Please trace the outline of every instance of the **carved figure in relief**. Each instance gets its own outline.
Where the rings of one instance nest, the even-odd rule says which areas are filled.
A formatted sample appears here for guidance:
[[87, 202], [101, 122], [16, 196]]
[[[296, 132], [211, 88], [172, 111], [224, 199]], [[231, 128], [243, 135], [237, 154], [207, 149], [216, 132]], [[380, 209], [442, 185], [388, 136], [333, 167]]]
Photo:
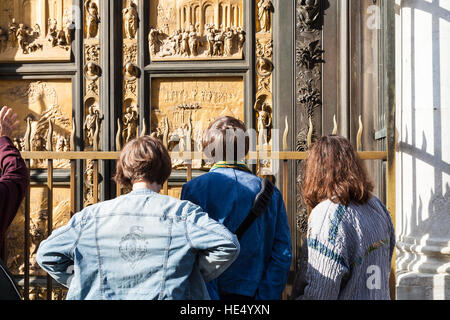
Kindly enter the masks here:
[[189, 34], [187, 31], [183, 30], [182, 32], [181, 41], [180, 54], [185, 56], [189, 56], [190, 55], [189, 42]]
[[152, 28], [151, 27], [149, 34], [149, 48], [150, 52], [152, 55], [156, 55], [159, 50], [162, 43], [160, 37], [161, 33], [158, 29]]
[[124, 123], [123, 139], [124, 143], [127, 143], [136, 137], [137, 133], [138, 123], [138, 115], [136, 111], [137, 107], [138, 106], [131, 106], [129, 107], [128, 107], [124, 116], [123, 125]]
[[214, 26], [210, 25], [205, 26], [206, 31], [207, 29], [206, 36], [206, 37], [208, 45], [208, 55], [211, 56], [214, 54], [214, 41], [215, 37]]
[[55, 19], [51, 19], [51, 17], [48, 21], [48, 30], [47, 39], [49, 43], [50, 41], [51, 46], [54, 47], [56, 46], [58, 42], [58, 37], [57, 22]]
[[84, 202], [85, 206], [89, 205], [93, 203], [94, 191], [93, 187], [94, 187], [93, 179], [94, 177], [94, 165], [93, 161], [89, 160], [88, 160], [86, 164], [86, 170], [84, 174], [85, 178], [84, 180], [85, 190]]
[[68, 151], [68, 141], [64, 136], [60, 136], [57, 140], [57, 142], [55, 148], [57, 152], [63, 152]]
[[237, 30], [238, 44], [238, 48], [241, 53], [243, 50], [243, 46], [245, 42], [245, 31], [241, 28], [239, 27]]
[[197, 56], [199, 53], [200, 40], [198, 35], [193, 25], [191, 25], [190, 29], [189, 38], [188, 43], [189, 41], [189, 47], [190, 51], [193, 56]]
[[40, 210], [36, 219], [32, 219], [30, 225], [30, 236], [31, 240], [30, 253], [30, 269], [37, 272], [40, 268], [36, 260], [36, 255], [39, 245], [45, 238], [45, 234], [47, 218], [47, 210], [42, 208], [47, 204], [42, 203], [41, 210]]
[[233, 31], [230, 27], [228, 27], [224, 35], [225, 38], [224, 43], [224, 52], [226, 56], [231, 56], [232, 54], [233, 46], [233, 42], [235, 37], [235, 33]]
[[[171, 152], [172, 151], [184, 152], [186, 147], [186, 140], [187, 136], [185, 127], [181, 127], [183, 128], [178, 128], [171, 133], [169, 138], [168, 141], [168, 148]], [[172, 165], [173, 167], [177, 167], [183, 165], [185, 160], [181, 159], [176, 159], [178, 160], [173, 160]], [[178, 146], [177, 151], [174, 147]], [[190, 137], [189, 140], [190, 142]]]
[[195, 151], [200, 152], [204, 151], [203, 150], [203, 145], [202, 140], [203, 136], [202, 123], [199, 121], [198, 121], [195, 135], [194, 140], [195, 141], [196, 149]]
[[214, 55], [217, 56], [222, 56], [224, 52], [224, 41], [225, 37], [223, 32], [220, 32], [216, 34], [214, 40]]
[[90, 106], [88, 110], [88, 114], [86, 117], [84, 124], [84, 128], [86, 131], [86, 135], [88, 142], [89, 147], [94, 145], [94, 143], [95, 133], [97, 129], [99, 129], [101, 119], [98, 104], [93, 104], [95, 105]]
[[[171, 56], [179, 53], [179, 47], [180, 43], [179, 39], [181, 39], [181, 36], [178, 30], [176, 32], [166, 39], [168, 40], [163, 43], [162, 41], [160, 45], [159, 44], [160, 50], [160, 54], [162, 57]], [[158, 32], [160, 32], [159, 29]]]
[[41, 30], [39, 24], [35, 24], [35, 25], [32, 30], [32, 34], [35, 38], [39, 38], [41, 35]]
[[88, 39], [89, 38], [93, 38], [97, 37], [99, 26], [100, 21], [98, 9], [97, 4], [91, 0], [87, 0], [85, 3], [86, 10], [87, 12], [86, 23], [87, 27], [86, 31]]
[[138, 69], [131, 63], [127, 63], [125, 66], [125, 76], [128, 78], [136, 78], [138, 74]]
[[19, 26], [16, 22], [15, 18], [12, 18], [11, 22], [9, 23], [8, 30], [9, 39], [12, 46], [14, 46], [17, 40], [17, 31], [19, 27]]
[[129, 2], [128, 8], [127, 6], [123, 11], [124, 25], [124, 29], [125, 37], [128, 39], [135, 39], [138, 27], [138, 12], [136, 4], [131, 0]]
[[169, 26], [167, 23], [163, 25], [163, 27], [162, 32], [166, 34], [169, 34]]
[[257, 112], [257, 125], [258, 137], [259, 137], [258, 141], [261, 147], [262, 144], [267, 145], [268, 143], [268, 131], [272, 124], [272, 108], [270, 104], [266, 101], [262, 102], [265, 96], [261, 96], [263, 97], [256, 99], [258, 100], [255, 107], [255, 111]]
[[71, 18], [69, 16], [67, 12], [66, 12], [63, 19], [63, 29], [65, 37], [65, 41], [66, 45], [71, 45], [72, 41], [72, 36], [73, 22]]
[[174, 34], [172, 39], [173, 45], [174, 43], [173, 47], [176, 55], [181, 53], [181, 45], [182, 37], [183, 35], [181, 30], [176, 30]]
[[16, 32], [17, 41], [24, 54], [28, 53], [27, 46], [28, 45], [27, 40], [27, 36], [28, 34], [24, 24], [19, 24], [19, 27]]
[[60, 46], [64, 46], [68, 43], [66, 43], [67, 38], [66, 40], [66, 34], [64, 30], [59, 30], [58, 33], [57, 40], [57, 44]]
[[316, 23], [320, 15], [320, 0], [301, 0], [298, 4], [299, 22], [303, 31], [309, 31], [313, 30]]
[[270, 76], [273, 70], [273, 64], [270, 60], [263, 56], [259, 56], [257, 57], [256, 70], [258, 75], [262, 78], [264, 78]]
[[271, 20], [271, 15], [273, 11], [274, 10], [273, 5], [271, 0], [260, 0], [258, 3], [258, 16], [260, 27], [262, 32], [270, 32], [272, 23]]
[[85, 75], [87, 79], [92, 80], [94, 81], [98, 79], [100, 72], [100, 68], [96, 63], [92, 62], [88, 62], [85, 67], [84, 70]]

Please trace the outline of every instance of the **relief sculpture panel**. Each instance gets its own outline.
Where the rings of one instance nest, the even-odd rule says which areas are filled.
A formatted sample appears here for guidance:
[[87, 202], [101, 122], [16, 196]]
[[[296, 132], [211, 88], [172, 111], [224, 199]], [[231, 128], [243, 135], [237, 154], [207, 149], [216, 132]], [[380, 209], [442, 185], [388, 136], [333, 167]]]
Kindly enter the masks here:
[[[82, 129], [84, 137], [84, 151], [100, 151], [100, 137], [101, 129], [104, 118], [100, 104], [100, 93], [99, 88], [102, 75], [102, 70], [100, 62], [101, 49], [100, 44], [100, 35], [101, 25], [100, 4], [99, 0], [84, 0], [84, 73], [85, 84], [84, 97], [84, 120]], [[91, 160], [86, 160], [83, 178], [83, 192], [84, 196], [83, 203], [85, 207], [97, 202], [98, 198], [98, 189], [95, 188], [94, 178], [98, 175], [98, 163]]]
[[[0, 81], [0, 99], [2, 103], [11, 107], [18, 113], [20, 125], [12, 134], [12, 139], [18, 150], [43, 151], [50, 149], [60, 152], [69, 151], [69, 143], [72, 126], [72, 84], [70, 80], [53, 80], [41, 81], [19, 80], [10, 80], [8, 81]], [[47, 187], [32, 185], [30, 193], [31, 198], [30, 209], [30, 273], [35, 276], [46, 275], [39, 268], [35, 259], [35, 254], [40, 242], [47, 237], [48, 206], [47, 201]], [[24, 209], [23, 205], [8, 231], [6, 242], [7, 254], [6, 262], [13, 273], [18, 274], [23, 273], [24, 267]], [[55, 187], [53, 195], [53, 214], [54, 228], [61, 226], [70, 219], [70, 190], [66, 187]], [[30, 165], [31, 169], [47, 169], [47, 163], [43, 160], [31, 160]], [[53, 164], [56, 171], [70, 168], [69, 162], [65, 160], [55, 160]], [[49, 121], [52, 121], [52, 141], [48, 141]]]
[[74, 23], [72, 15], [72, 0], [61, 0], [57, 1], [43, 0], [4, 0], [0, 2], [0, 62], [53, 61], [69, 61], [71, 57], [71, 48], [74, 32]]
[[[188, 78], [166, 79], [153, 79], [151, 86], [152, 99], [151, 125], [152, 131], [151, 135], [160, 139], [170, 151], [190, 151], [202, 152], [202, 134], [212, 121], [221, 116], [232, 116], [244, 120], [244, 86], [243, 79], [239, 77], [221, 78]], [[209, 166], [200, 160], [194, 160], [191, 166], [195, 169], [201, 169]], [[173, 168], [184, 168], [186, 163], [182, 160], [173, 161]]]
[[[72, 126], [72, 85], [70, 80], [29, 81], [27, 80], [13, 80], [9, 81], [0, 81], [0, 101], [4, 104], [12, 107], [19, 116], [20, 125], [13, 133], [12, 139], [14, 143], [19, 150], [24, 151], [27, 144], [30, 151], [47, 151], [49, 120], [53, 122], [53, 135], [51, 143], [52, 149], [60, 152], [69, 151], [69, 143]], [[69, 161], [57, 160], [54, 164], [55, 168], [69, 168]], [[46, 168], [46, 164], [39, 160], [33, 160], [31, 163], [31, 168]]]
[[[40, 242], [47, 238], [48, 207], [47, 202], [47, 188], [39, 186], [32, 186], [30, 192], [31, 201], [30, 204], [30, 222], [30, 274], [36, 276], [45, 276], [46, 272], [42, 271], [36, 261], [36, 253], [39, 246]], [[6, 239], [7, 247], [7, 264], [12, 273], [16, 275], [22, 274], [24, 270], [24, 225], [25, 221], [24, 212], [24, 207], [22, 204], [15, 219], [8, 230]], [[53, 230], [66, 224], [70, 219], [70, 189], [67, 187], [55, 187], [53, 191]]]
[[[256, 50], [255, 54], [256, 66], [256, 82], [257, 90], [254, 108], [256, 119], [258, 138], [258, 150], [263, 151], [272, 151], [272, 143], [271, 130], [273, 127], [272, 119], [273, 115], [273, 100], [272, 95], [274, 65], [273, 64], [273, 45], [272, 22], [272, 17], [274, 13], [274, 6], [272, 0], [259, 0], [255, 3], [256, 21], [256, 28], [257, 32], [255, 36], [256, 40]], [[258, 164], [258, 174], [262, 176], [269, 176], [273, 174], [273, 163], [269, 160], [261, 160]]]
[[151, 57], [152, 61], [177, 60], [219, 60], [242, 59], [245, 40], [245, 32], [243, 26], [244, 17], [243, 10], [243, 0], [151, 0], [150, 7], [150, 30], [148, 38]]
[[139, 122], [138, 89], [138, 79], [140, 71], [137, 65], [138, 47], [137, 33], [139, 27], [138, 0], [123, 0], [123, 7], [122, 11], [123, 15], [123, 91], [122, 118], [119, 122], [120, 131], [117, 140], [118, 146], [124, 145], [135, 138], [139, 135]]

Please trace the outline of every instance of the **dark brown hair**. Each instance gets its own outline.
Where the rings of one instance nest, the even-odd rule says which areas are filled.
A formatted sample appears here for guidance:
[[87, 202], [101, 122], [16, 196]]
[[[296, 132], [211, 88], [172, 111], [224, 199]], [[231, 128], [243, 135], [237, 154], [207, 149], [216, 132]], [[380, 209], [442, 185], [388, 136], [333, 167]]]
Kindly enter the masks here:
[[122, 151], [119, 159], [117, 163], [117, 168], [114, 180], [118, 183], [124, 186], [131, 186], [133, 183], [141, 181], [147, 181], [151, 183], [158, 183], [159, 185], [163, 185], [170, 175], [172, 170], [171, 159], [167, 150], [164, 146], [161, 141], [150, 136], [145, 136], [133, 140], [126, 144]]
[[335, 203], [346, 205], [352, 202], [363, 204], [367, 203], [373, 190], [373, 184], [370, 179], [364, 164], [349, 141], [345, 138], [339, 136], [331, 135], [320, 138], [312, 147], [308, 153], [308, 157], [304, 164], [303, 171], [303, 182], [302, 186], [303, 198], [307, 206], [312, 209], [321, 202], [328, 199]]
[[[229, 116], [225, 116], [217, 119], [209, 125], [208, 129], [204, 133], [202, 141], [203, 149], [207, 158], [212, 158], [216, 161], [232, 160], [236, 161], [241, 160], [249, 153], [249, 138], [245, 124], [240, 120]], [[227, 160], [227, 154], [233, 150], [232, 158]]]

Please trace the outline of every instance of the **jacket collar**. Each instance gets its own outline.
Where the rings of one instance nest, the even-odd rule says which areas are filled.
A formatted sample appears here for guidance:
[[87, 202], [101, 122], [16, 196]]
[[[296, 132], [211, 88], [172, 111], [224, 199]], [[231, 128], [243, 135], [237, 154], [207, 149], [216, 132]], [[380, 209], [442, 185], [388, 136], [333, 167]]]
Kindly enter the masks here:
[[229, 168], [237, 170], [244, 171], [250, 173], [252, 173], [250, 169], [248, 167], [245, 162], [241, 161], [222, 161], [214, 164], [210, 171], [214, 171], [218, 169], [225, 168]]

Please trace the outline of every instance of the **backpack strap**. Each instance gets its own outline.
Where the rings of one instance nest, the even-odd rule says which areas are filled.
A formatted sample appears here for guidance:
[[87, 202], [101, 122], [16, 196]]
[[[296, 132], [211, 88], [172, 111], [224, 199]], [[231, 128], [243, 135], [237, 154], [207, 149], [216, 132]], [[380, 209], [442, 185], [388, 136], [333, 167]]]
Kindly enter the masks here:
[[18, 287], [12, 275], [8, 270], [6, 266], [0, 258], [0, 300], [22, 300], [22, 298]]
[[274, 185], [271, 181], [267, 179], [263, 179], [261, 183], [262, 186], [260, 191], [257, 195], [253, 203], [253, 205], [247, 217], [246, 218], [237, 229], [235, 233], [240, 241], [243, 235], [258, 217], [259, 217], [265, 212], [266, 212], [268, 207], [269, 207], [274, 190]]

